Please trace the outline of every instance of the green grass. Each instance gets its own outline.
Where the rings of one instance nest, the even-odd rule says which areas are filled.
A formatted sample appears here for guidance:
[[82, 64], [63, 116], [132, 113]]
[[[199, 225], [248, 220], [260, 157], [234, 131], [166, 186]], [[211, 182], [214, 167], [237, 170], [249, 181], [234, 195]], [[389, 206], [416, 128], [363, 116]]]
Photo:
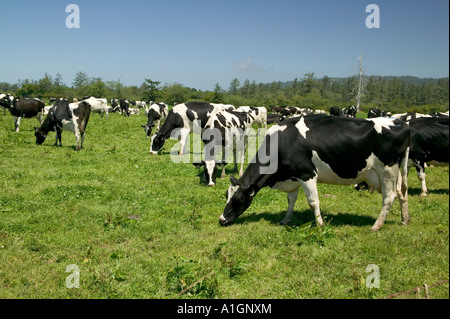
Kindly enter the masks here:
[[[328, 224], [322, 228], [313, 227], [314, 218], [303, 194], [299, 195], [293, 221], [286, 227], [279, 225], [287, 207], [286, 194], [266, 188], [261, 190], [248, 210], [231, 227], [219, 227], [218, 219], [224, 208], [229, 179], [219, 180], [214, 188], [200, 184], [200, 174], [192, 164], [174, 164], [168, 154], [177, 141], [168, 141], [161, 155], [149, 155], [150, 142], [140, 125], [146, 122], [144, 114], [127, 118], [112, 113], [107, 121], [92, 113], [88, 126], [83, 150], [76, 152], [74, 134], [63, 131], [62, 148], [53, 147], [55, 133], [50, 133], [43, 146], [36, 146], [33, 127], [38, 125], [37, 120], [22, 120], [20, 133], [14, 133], [12, 116], [0, 114], [0, 298], [379, 298], [449, 278], [449, 169], [439, 167], [427, 169], [427, 183], [430, 193], [427, 198], [419, 199], [420, 185], [414, 171], [409, 176], [411, 222], [409, 226], [398, 226], [401, 219], [397, 200], [381, 231], [374, 233], [370, 228], [381, 210], [381, 194], [358, 192], [351, 187], [319, 185], [322, 214]], [[366, 267], [374, 263], [380, 268], [380, 289], [365, 287]], [[80, 268], [79, 288], [66, 288], [66, 266], [76, 264]], [[449, 285], [445, 284], [430, 288], [430, 298], [449, 298]], [[401, 298], [416, 298], [415, 293]]]

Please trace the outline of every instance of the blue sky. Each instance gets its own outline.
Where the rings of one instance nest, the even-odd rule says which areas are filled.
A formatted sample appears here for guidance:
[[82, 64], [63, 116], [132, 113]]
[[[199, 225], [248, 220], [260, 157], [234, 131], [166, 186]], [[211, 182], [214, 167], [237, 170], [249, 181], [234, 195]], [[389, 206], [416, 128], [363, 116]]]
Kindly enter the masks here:
[[[217, 82], [226, 90], [233, 78], [258, 82], [288, 81], [312, 71], [316, 77], [347, 77], [357, 73], [357, 58], [363, 51], [365, 75], [409, 75], [421, 77], [449, 77], [449, 0], [341, 0], [318, 0], [314, 1], [288, 0], [172, 0], [156, 1], [150, 0], [106, 1], [64, 0], [42, 1], [22, 0], [0, 1], [0, 36], [2, 40], [0, 55], [0, 82], [16, 83], [20, 79], [41, 79], [46, 72], [54, 77], [58, 72], [69, 86], [78, 70], [85, 72], [91, 77], [100, 77], [105, 81], [120, 81], [126, 85], [139, 85], [147, 78], [165, 83], [177, 83], [203, 90], [212, 90]], [[67, 29], [65, 7], [71, 3], [78, 5], [80, 12], [80, 29]], [[365, 22], [368, 15], [365, 11], [367, 4], [376, 3], [380, 10], [380, 28], [367, 28]]]

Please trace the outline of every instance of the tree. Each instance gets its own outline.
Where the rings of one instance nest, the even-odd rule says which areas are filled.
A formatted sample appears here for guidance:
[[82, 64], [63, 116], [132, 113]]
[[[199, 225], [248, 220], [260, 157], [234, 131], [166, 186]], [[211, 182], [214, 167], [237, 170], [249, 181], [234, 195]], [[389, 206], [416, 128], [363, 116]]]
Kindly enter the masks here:
[[160, 95], [160, 89], [157, 87], [159, 86], [161, 82], [159, 81], [153, 81], [150, 79], [145, 78], [145, 82], [140, 86], [143, 90], [143, 100], [147, 101], [148, 102], [152, 101], [156, 101]]
[[231, 81], [230, 86], [228, 92], [232, 94], [237, 94], [238, 92], [239, 87], [240, 85], [240, 81], [236, 78], [235, 78]]
[[89, 84], [89, 78], [87, 74], [87, 73], [79, 71], [80, 72], [77, 72], [73, 81], [72, 84], [75, 88], [75, 89], [79, 90], [83, 88], [85, 86]]
[[315, 77], [314, 79], [314, 74], [313, 72], [311, 73], [305, 73], [304, 76], [301, 81], [300, 86], [300, 94], [304, 96], [310, 93], [315, 86], [316, 82]]

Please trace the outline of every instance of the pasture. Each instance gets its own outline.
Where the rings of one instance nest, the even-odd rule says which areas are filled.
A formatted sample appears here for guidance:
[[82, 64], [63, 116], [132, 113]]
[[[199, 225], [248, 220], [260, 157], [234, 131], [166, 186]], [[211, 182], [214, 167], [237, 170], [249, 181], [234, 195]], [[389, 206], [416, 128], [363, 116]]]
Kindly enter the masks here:
[[[95, 113], [91, 114], [82, 151], [75, 152], [75, 138], [72, 132], [62, 132], [62, 148], [53, 147], [55, 132], [50, 132], [43, 146], [36, 146], [33, 127], [39, 125], [36, 119], [23, 119], [19, 133], [14, 133], [12, 116], [0, 112], [0, 298], [282, 298], [286, 299], [321, 298], [381, 298], [400, 292], [449, 279], [449, 168], [427, 168], [428, 197], [419, 199], [420, 185], [413, 168], [409, 175], [409, 204], [411, 219], [410, 226], [400, 226], [400, 211], [397, 199], [380, 232], [372, 232], [371, 228], [381, 209], [381, 194], [364, 191], [359, 192], [350, 187], [318, 184], [322, 214], [327, 224], [322, 228], [315, 228], [313, 215], [301, 191], [295, 209], [294, 218], [289, 226], [279, 226], [287, 208], [286, 194], [265, 187], [258, 193], [249, 209], [229, 227], [219, 227], [219, 218], [225, 206], [225, 193], [230, 183], [229, 178], [217, 180], [217, 186], [208, 187], [200, 183], [200, 172], [190, 163], [172, 163], [169, 152], [178, 141], [169, 140], [160, 155], [149, 155], [150, 142], [141, 126], [147, 122], [144, 114], [127, 118], [111, 113], [108, 120]], [[372, 263], [379, 267], [379, 288], [368, 288], [366, 267]], [[68, 288], [65, 281], [71, 273], [66, 271], [67, 265], [77, 265], [79, 269], [79, 288]], [[449, 285], [445, 283], [429, 289], [429, 298], [449, 298]], [[416, 298], [416, 294], [405, 294], [398, 298]], [[232, 165], [228, 165], [227, 175], [232, 175]]]

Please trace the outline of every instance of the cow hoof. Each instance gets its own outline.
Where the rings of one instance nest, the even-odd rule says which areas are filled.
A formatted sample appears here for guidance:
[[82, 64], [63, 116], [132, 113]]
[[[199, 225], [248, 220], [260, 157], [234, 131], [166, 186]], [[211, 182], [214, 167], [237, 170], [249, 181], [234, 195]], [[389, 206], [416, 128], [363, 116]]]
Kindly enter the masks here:
[[380, 227], [376, 226], [372, 226], [371, 230], [374, 232], [376, 232], [380, 230]]

